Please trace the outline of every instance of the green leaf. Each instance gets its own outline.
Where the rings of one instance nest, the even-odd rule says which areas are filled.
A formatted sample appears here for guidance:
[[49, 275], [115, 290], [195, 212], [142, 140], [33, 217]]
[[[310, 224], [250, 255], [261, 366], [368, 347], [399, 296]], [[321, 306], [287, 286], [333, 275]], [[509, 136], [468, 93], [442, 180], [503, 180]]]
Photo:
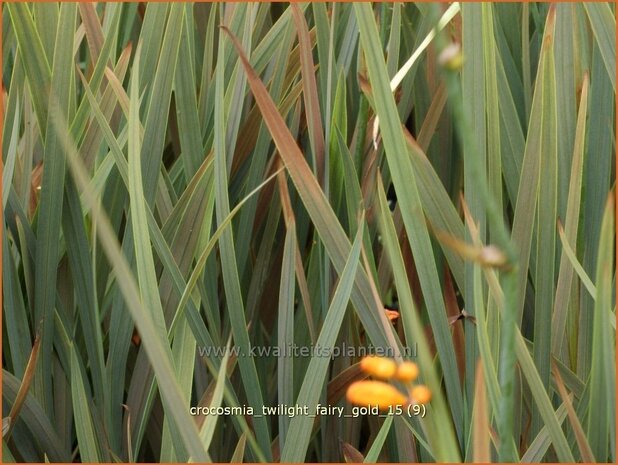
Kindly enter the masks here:
[[375, 438], [371, 447], [367, 453], [363, 462], [364, 463], [376, 463], [385, 441], [393, 423], [394, 415], [389, 415], [381, 426], [379, 431]]
[[[63, 449], [63, 443], [58, 436], [55, 428], [49, 420], [40, 404], [33, 395], [28, 394], [25, 398], [19, 418], [37, 439], [40, 447], [41, 453], [47, 455], [50, 460], [60, 462], [70, 462], [70, 452]], [[21, 382], [14, 375], [3, 369], [2, 376], [2, 384], [3, 388], [2, 395], [7, 402], [13, 403], [17, 397]]]
[[607, 72], [612, 84], [614, 91], [616, 90], [616, 41], [615, 37], [616, 23], [615, 14], [608, 3], [600, 2], [593, 2], [589, 3], [585, 2], [583, 6], [588, 16], [594, 35], [596, 41], [602, 56]]
[[[278, 344], [280, 352], [277, 362], [278, 396], [278, 403], [285, 405], [294, 405], [294, 379], [293, 375], [294, 365], [294, 359], [289, 354], [289, 348], [294, 345], [294, 314], [295, 274], [296, 230], [293, 224], [286, 232], [283, 255], [283, 261], [281, 265], [281, 280], [279, 292], [278, 323]], [[285, 444], [290, 421], [289, 416], [281, 415], [279, 419], [279, 444], [280, 450], [285, 450]]]
[[[227, 306], [230, 316], [230, 321], [235, 344], [240, 348], [239, 359], [239, 366], [246, 394], [251, 406], [259, 412], [264, 404], [262, 390], [258, 377], [254, 359], [250, 354], [250, 342], [239, 280], [233, 233], [231, 229], [227, 228], [223, 231], [219, 244], [220, 251], [222, 258], [222, 270]], [[227, 170], [229, 153], [226, 144], [226, 131], [224, 109], [224, 73], [225, 41], [221, 36], [218, 52], [219, 59], [216, 72], [215, 113], [214, 137], [216, 214], [220, 226], [230, 213]], [[266, 418], [262, 416], [254, 418], [257, 440], [268, 459], [271, 455], [270, 448], [270, 434]]]
[[71, 390], [73, 405], [73, 410], [75, 413], [75, 428], [78, 442], [80, 457], [82, 461], [91, 463], [100, 462], [101, 460], [97, 444], [95, 431], [91, 415], [91, 406], [89, 403], [89, 397], [85, 389], [82, 371], [81, 364], [74, 348], [71, 348]]
[[454, 350], [449, 329], [434, 256], [426, 225], [424, 220], [415, 176], [410, 159], [406, 156], [406, 145], [394, 100], [390, 87], [383, 56], [379, 46], [378, 33], [369, 4], [354, 4], [360, 29], [362, 46], [364, 51], [377, 114], [381, 121], [382, 135], [385, 151], [405, 226], [413, 253], [419, 277], [444, 375], [448, 398], [456, 429], [460, 435], [463, 415], [462, 395], [457, 377], [457, 368]]
[[[406, 339], [408, 345], [415, 344], [418, 349], [417, 354], [420, 368], [424, 382], [432, 392], [432, 414], [424, 419], [424, 428], [428, 444], [426, 448], [435, 460], [441, 457], [457, 457], [459, 453], [457, 441], [453, 430], [446, 426], [451, 417], [441, 390], [441, 383], [434, 367], [433, 360], [423, 328], [423, 324], [416, 307], [409, 284], [401, 250], [392, 217], [389, 210], [382, 182], [378, 182], [379, 223], [385, 249], [392, 268], [400, 306], [400, 310]], [[417, 436], [419, 434], [406, 422]]]
[[179, 48], [178, 62], [176, 70], [175, 85], [176, 108], [179, 127], [184, 128], [179, 132], [185, 175], [186, 179], [191, 179], [199, 167], [203, 152], [196, 94], [194, 59], [192, 59], [193, 45], [190, 40], [189, 34], [190, 28], [189, 17], [186, 11], [185, 13], [182, 30], [181, 44]]
[[[539, 153], [539, 189], [538, 194], [535, 287], [534, 352], [535, 364], [545, 388], [549, 388], [551, 365], [551, 320], [554, 303], [556, 238], [558, 169], [558, 144], [555, 67], [554, 60], [554, 52], [555, 6], [549, 12], [544, 33], [542, 70], [540, 88], [539, 87], [542, 110]], [[536, 434], [542, 426], [541, 418], [537, 413], [533, 417], [532, 430]]]
[[316, 169], [316, 176], [320, 183], [323, 184], [324, 168], [324, 156], [325, 146], [315, 73], [312, 55], [312, 46], [306, 21], [300, 9], [297, 4], [292, 3], [290, 7], [292, 11], [292, 15], [298, 34], [300, 53], [301, 71], [303, 86], [303, 94], [307, 119], [308, 129], [313, 158], [314, 165]]
[[[478, 3], [464, 3], [462, 7], [462, 18], [463, 52], [466, 56], [461, 75], [461, 81], [464, 111], [468, 117], [469, 124], [467, 130], [469, 134], [468, 139], [464, 143], [464, 156], [467, 161], [476, 157], [478, 167], [487, 170], [487, 152], [488, 148], [486, 111], [494, 106], [487, 100], [486, 89], [491, 85], [485, 81], [489, 77], [485, 71], [484, 55], [492, 54], [492, 50], [486, 51], [485, 34], [487, 30], [487, 17], [483, 12], [488, 6]], [[484, 207], [481, 188], [471, 162], [464, 162], [464, 193], [466, 202], [470, 209], [474, 221], [479, 223], [481, 241], [485, 242], [487, 237], [486, 213]], [[468, 403], [472, 402], [474, 392], [475, 368], [478, 355], [478, 342], [470, 321], [464, 321], [465, 339], [465, 358], [466, 362], [465, 397]], [[465, 282], [464, 293], [466, 297], [466, 309], [471, 315], [475, 316], [479, 304], [474, 297], [474, 265], [470, 262], [465, 262]], [[479, 295], [483, 300], [486, 290]]]
[[[221, 363], [217, 377], [215, 387], [209, 407], [212, 409], [216, 409], [221, 406], [227, 373], [226, 372], [230, 351], [231, 338], [230, 338], [226, 347], [226, 351]], [[216, 415], [208, 415], [201, 428], [200, 435], [204, 449], [208, 451], [214, 434], [218, 416]]]
[[[363, 230], [361, 226], [358, 231], [342, 273], [315, 346], [328, 351], [334, 346], [351, 294], [359, 260], [362, 241]], [[326, 376], [329, 364], [329, 357], [319, 356], [312, 356], [299, 392], [296, 404], [307, 408], [310, 413], [316, 410]], [[294, 439], [286, 441], [284, 448], [281, 453], [281, 462], [300, 462], [305, 459], [311, 436], [313, 421], [312, 416], [300, 415], [294, 417], [291, 421], [286, 437]]]
[[[21, 51], [21, 56], [32, 96], [32, 101], [34, 106], [41, 135], [45, 139], [48, 118], [49, 88], [52, 78], [52, 70], [43, 48], [43, 43], [34, 23], [28, 4], [24, 3], [16, 3], [7, 6], [13, 25], [18, 44]], [[70, 52], [72, 48], [67, 48], [66, 52]], [[66, 67], [64, 71], [70, 71]]]
[[615, 334], [607, 323], [608, 317], [612, 317], [612, 286], [615, 236], [614, 217], [615, 208], [614, 196], [610, 193], [606, 206], [601, 229], [596, 276], [597, 297], [594, 306], [592, 352], [592, 362], [588, 384], [588, 392], [589, 396], [587, 400], [588, 410], [587, 437], [594, 456], [598, 461], [613, 460], [614, 453], [608, 454], [608, 450], [612, 435], [616, 431], [614, 414], [616, 405], [615, 392], [616, 375], [615, 368]]
[[538, 411], [544, 422], [544, 426], [548, 431], [550, 437], [556, 454], [560, 462], [572, 462], [574, 459], [569, 444], [566, 439], [556, 412], [554, 411], [548, 394], [544, 386], [528, 350], [523, 337], [519, 331], [516, 333], [516, 343], [517, 357], [524, 376], [530, 388], [531, 394], [536, 404]]
[[[47, 413], [53, 416], [52, 395], [51, 362], [53, 339], [53, 315], [55, 303], [57, 270], [59, 255], [59, 241], [60, 237], [65, 169], [65, 155], [57, 133], [53, 127], [52, 117], [46, 120], [44, 153], [45, 167], [42, 178], [37, 228], [37, 241], [35, 267], [35, 289], [34, 304], [36, 321], [43, 321], [41, 345], [41, 361], [38, 365], [40, 376], [35, 377], [35, 391], [41, 400]], [[69, 120], [70, 93], [73, 64], [72, 46], [77, 14], [77, 4], [63, 4], [61, 8], [54, 52], [51, 85], [48, 102], [51, 114], [57, 113], [59, 117]]]
[[[568, 191], [568, 197], [566, 209], [566, 224], [565, 241], [576, 245], [580, 213], [584, 157], [584, 142], [588, 101], [589, 77], [585, 75], [580, 102], [571, 167], [571, 172]], [[559, 355], [566, 338], [564, 334], [571, 291], [573, 272], [573, 267], [569, 263], [566, 248], [562, 249], [552, 319], [552, 352]]]
[[[521, 458], [521, 463], [528, 463], [541, 462], [546, 454], [551, 444], [551, 438], [547, 426], [543, 426], [541, 430], [537, 435]], [[562, 424], [567, 415], [566, 406], [564, 403], [556, 410], [556, 416], [560, 424]]]

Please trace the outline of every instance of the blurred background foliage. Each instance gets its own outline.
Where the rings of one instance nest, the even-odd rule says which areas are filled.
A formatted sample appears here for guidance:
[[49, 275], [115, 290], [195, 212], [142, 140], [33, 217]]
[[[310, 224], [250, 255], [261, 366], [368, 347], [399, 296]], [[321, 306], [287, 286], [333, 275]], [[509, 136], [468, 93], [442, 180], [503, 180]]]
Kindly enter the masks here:
[[[2, 377], [3, 462], [228, 461], [588, 461], [615, 462], [615, 33], [615, 6], [608, 3], [465, 3], [461, 4], [101, 3], [2, 3], [3, 130], [2, 135], [3, 278]], [[251, 348], [313, 345], [386, 348], [396, 360], [414, 359], [433, 395], [426, 417], [364, 417], [190, 416], [189, 407], [252, 406], [260, 414], [263, 405], [345, 405], [345, 388], [363, 377], [358, 356], [304, 357], [250, 356]]]

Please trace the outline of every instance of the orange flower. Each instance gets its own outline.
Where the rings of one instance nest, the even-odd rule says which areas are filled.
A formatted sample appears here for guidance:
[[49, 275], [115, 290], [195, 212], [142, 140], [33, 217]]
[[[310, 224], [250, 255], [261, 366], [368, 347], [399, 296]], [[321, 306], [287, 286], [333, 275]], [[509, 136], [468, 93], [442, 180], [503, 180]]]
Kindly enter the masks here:
[[399, 312], [394, 310], [392, 310], [385, 308], [385, 313], [389, 321], [393, 322], [399, 318]]
[[360, 366], [363, 371], [374, 377], [382, 379], [389, 379], [395, 375], [397, 368], [396, 363], [391, 359], [375, 356], [367, 356], [360, 361]]
[[427, 386], [421, 385], [416, 385], [411, 391], [411, 397], [416, 404], [425, 404], [430, 402], [432, 396], [431, 392]]
[[414, 363], [409, 361], [405, 361], [398, 366], [397, 371], [395, 377], [399, 380], [405, 382], [411, 382], [415, 380], [418, 376], [419, 372], [418, 366]]
[[376, 406], [383, 411], [392, 406], [400, 405], [404, 405], [408, 403], [408, 399], [399, 391], [394, 387], [386, 383], [378, 381], [358, 381], [351, 384], [348, 389], [346, 396], [349, 402], [361, 406]]

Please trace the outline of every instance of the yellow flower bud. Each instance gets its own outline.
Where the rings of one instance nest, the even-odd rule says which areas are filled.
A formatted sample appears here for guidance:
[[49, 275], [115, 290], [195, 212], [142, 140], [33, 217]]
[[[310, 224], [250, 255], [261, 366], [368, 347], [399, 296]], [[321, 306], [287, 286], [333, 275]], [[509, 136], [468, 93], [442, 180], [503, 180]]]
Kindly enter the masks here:
[[430, 402], [432, 397], [430, 389], [424, 385], [416, 385], [411, 391], [411, 397], [416, 404], [425, 404]]
[[374, 377], [382, 379], [389, 379], [394, 376], [397, 369], [397, 366], [394, 360], [388, 358], [373, 356], [367, 356], [360, 361], [360, 366], [363, 371]]
[[358, 381], [351, 384], [348, 388], [346, 396], [349, 402], [361, 406], [376, 406], [383, 411], [392, 406], [401, 405], [406, 405], [409, 399], [394, 387], [386, 383], [378, 381]]
[[409, 361], [405, 361], [399, 365], [395, 377], [399, 380], [405, 382], [411, 382], [415, 380], [418, 376], [419, 372], [418, 366], [414, 363]]

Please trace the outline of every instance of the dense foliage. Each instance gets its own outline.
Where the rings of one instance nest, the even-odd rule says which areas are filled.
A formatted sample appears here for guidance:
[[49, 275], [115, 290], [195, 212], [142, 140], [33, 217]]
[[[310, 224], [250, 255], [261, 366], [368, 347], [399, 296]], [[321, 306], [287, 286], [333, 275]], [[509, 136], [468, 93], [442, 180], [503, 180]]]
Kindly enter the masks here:
[[[3, 461], [287, 461], [615, 461], [615, 86], [616, 82], [615, 9], [608, 3], [299, 4], [237, 3], [98, 3], [3, 3], [2, 261], [3, 279], [2, 345]], [[410, 397], [426, 407], [424, 414], [372, 415], [262, 415], [262, 406], [350, 407], [345, 390], [368, 375], [360, 367], [361, 357], [379, 349], [396, 362], [413, 359], [422, 384]], [[406, 399], [396, 381], [356, 384], [355, 398]], [[310, 352], [285, 353], [284, 348], [311, 348]], [[397, 372], [390, 361], [386, 363], [389, 379]]]

